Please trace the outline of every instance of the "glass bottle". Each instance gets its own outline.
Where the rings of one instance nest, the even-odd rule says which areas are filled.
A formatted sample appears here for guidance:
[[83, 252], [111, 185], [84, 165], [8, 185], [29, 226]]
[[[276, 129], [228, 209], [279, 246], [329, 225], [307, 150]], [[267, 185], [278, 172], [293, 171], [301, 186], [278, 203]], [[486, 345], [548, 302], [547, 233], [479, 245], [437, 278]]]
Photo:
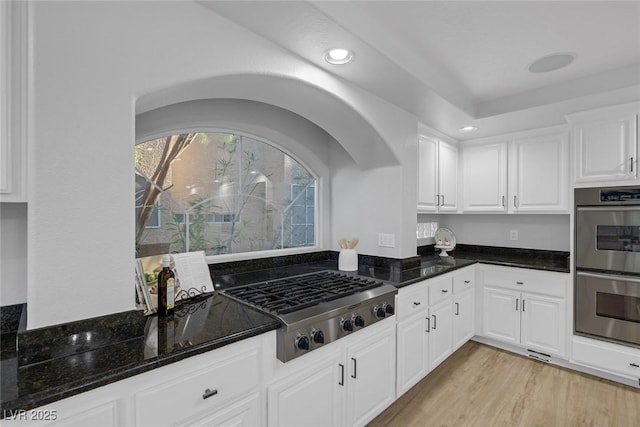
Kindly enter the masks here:
[[175, 275], [170, 266], [170, 255], [164, 255], [162, 259], [162, 270], [158, 276], [158, 314], [164, 316], [172, 312], [174, 308], [175, 290]]

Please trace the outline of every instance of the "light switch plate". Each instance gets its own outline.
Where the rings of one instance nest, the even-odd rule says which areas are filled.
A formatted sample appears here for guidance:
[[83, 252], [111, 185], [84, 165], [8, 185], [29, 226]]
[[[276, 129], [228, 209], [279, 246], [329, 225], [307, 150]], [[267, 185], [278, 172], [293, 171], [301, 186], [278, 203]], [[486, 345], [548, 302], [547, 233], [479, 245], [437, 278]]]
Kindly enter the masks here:
[[392, 234], [379, 233], [378, 238], [378, 246], [383, 247], [391, 247], [391, 248], [395, 247], [395, 236], [396, 235]]

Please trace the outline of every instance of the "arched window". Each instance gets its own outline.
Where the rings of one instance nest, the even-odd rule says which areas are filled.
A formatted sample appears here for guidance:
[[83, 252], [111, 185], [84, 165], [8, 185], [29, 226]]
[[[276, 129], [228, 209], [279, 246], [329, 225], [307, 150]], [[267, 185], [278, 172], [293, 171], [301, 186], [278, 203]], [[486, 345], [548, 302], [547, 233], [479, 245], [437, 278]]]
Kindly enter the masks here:
[[316, 225], [317, 212], [316, 177], [299, 162], [270, 142], [246, 135], [218, 132], [191, 132], [166, 136], [138, 143], [135, 148], [135, 177], [136, 253], [138, 257], [167, 253], [204, 250], [206, 255], [228, 254], [311, 246], [316, 244]]

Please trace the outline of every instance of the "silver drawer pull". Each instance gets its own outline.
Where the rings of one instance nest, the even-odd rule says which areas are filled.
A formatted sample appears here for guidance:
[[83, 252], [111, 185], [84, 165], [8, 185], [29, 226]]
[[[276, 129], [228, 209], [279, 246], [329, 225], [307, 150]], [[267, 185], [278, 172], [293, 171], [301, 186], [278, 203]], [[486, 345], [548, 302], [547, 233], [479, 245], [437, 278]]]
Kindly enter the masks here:
[[639, 365], [635, 363], [630, 363], [629, 365], [632, 367], [636, 368], [640, 367], [640, 365]]
[[524, 285], [524, 282], [518, 281], [515, 283], [518, 285]]
[[444, 289], [442, 289], [441, 292], [444, 293], [448, 293], [448, 290]]
[[464, 282], [465, 284], [469, 284], [470, 282], [470, 280], [465, 280]]
[[414, 306], [418, 306], [421, 305], [421, 302], [415, 302], [414, 300], [413, 304]]
[[206, 399], [213, 396], [218, 394], [218, 390], [216, 389], [212, 390], [208, 389], [206, 389], [202, 397], [204, 399]]

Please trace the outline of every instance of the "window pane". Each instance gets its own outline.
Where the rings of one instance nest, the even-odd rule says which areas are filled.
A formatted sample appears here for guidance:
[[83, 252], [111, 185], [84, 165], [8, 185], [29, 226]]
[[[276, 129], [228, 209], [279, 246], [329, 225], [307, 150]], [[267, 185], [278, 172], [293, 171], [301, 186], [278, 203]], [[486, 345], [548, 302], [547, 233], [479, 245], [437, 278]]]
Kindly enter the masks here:
[[270, 144], [246, 136], [224, 133], [192, 133], [164, 137], [138, 144], [135, 149], [136, 169], [136, 249], [147, 248], [168, 247], [170, 252], [204, 250], [207, 255], [244, 252], [313, 245], [315, 206], [315, 177], [294, 159]]

